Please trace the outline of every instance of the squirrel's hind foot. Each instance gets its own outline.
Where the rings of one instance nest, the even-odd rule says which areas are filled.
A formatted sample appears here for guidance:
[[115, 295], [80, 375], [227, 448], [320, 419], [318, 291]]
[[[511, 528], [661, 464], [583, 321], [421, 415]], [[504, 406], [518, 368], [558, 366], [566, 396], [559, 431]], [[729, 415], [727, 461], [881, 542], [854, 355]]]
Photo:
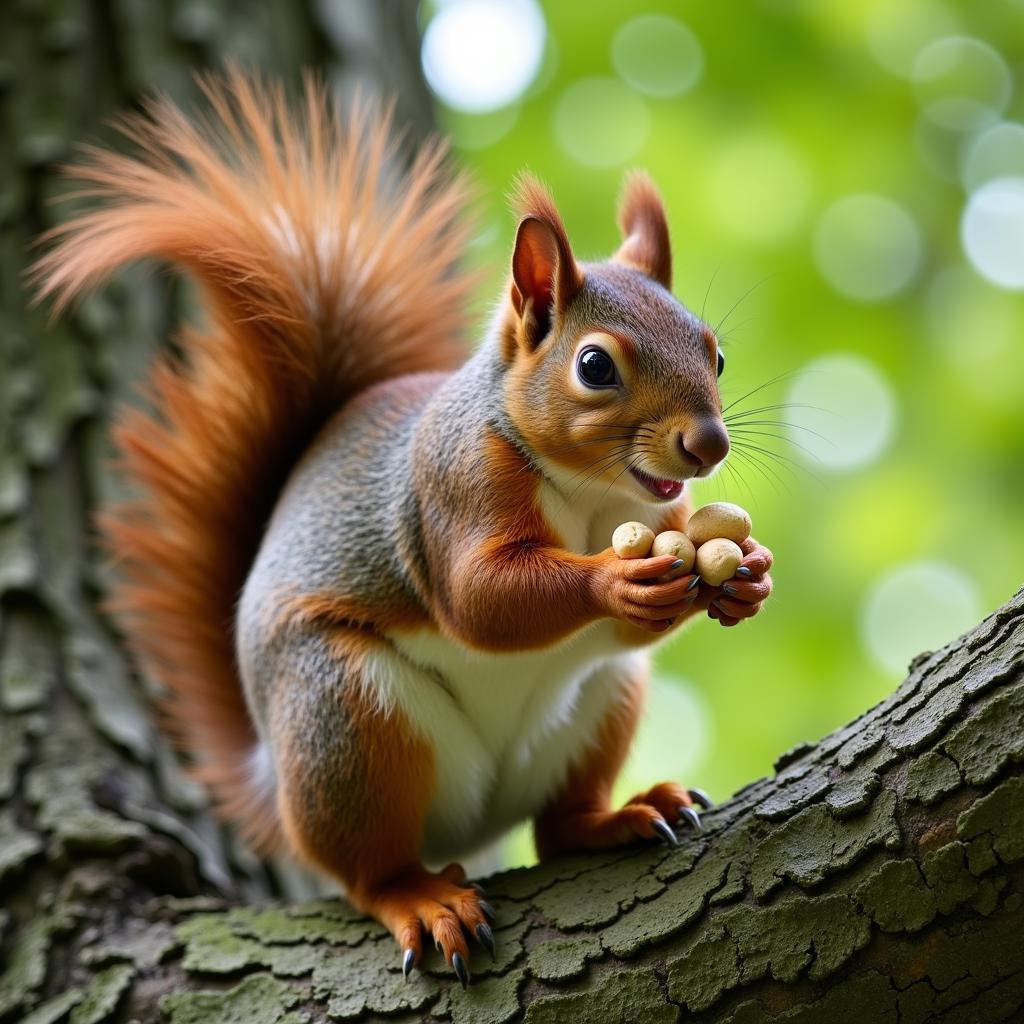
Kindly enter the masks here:
[[428, 935], [465, 988], [470, 982], [468, 935], [475, 936], [478, 942], [494, 956], [496, 950], [495, 941], [488, 919], [493, 917], [493, 910], [483, 898], [480, 886], [467, 884], [465, 873], [459, 864], [452, 864], [436, 874], [418, 866], [407, 870], [376, 887], [372, 893], [363, 896], [360, 903], [366, 911], [379, 919], [392, 932], [402, 951], [402, 970], [407, 980], [413, 967], [421, 962], [424, 932]]
[[545, 858], [558, 853], [610, 848], [626, 845], [638, 839], [659, 839], [671, 845], [677, 845], [678, 841], [673, 825], [686, 825], [698, 834], [703, 830], [698, 808], [707, 809], [713, 804], [702, 790], [686, 789], [674, 782], [664, 782], [631, 799], [619, 810], [596, 810], [562, 809], [554, 813], [549, 812], [537, 822], [539, 846]]

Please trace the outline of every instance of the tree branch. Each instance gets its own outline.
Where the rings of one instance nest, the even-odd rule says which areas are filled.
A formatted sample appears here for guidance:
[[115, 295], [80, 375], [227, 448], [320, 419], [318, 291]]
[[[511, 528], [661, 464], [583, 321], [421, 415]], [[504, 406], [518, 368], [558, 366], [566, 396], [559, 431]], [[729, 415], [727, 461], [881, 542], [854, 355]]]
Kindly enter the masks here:
[[335, 899], [271, 904], [224, 897], [231, 887], [220, 860], [199, 863], [198, 845], [179, 818], [153, 807], [154, 794], [138, 765], [127, 778], [66, 700], [36, 747], [20, 799], [12, 799], [7, 775], [3, 867], [14, 929], [0, 986], [0, 1013], [36, 1005], [37, 1020], [59, 1020], [61, 1008], [107, 1006], [70, 1019], [159, 1021], [158, 1007], [172, 1022], [373, 1020], [380, 1016], [457, 1022], [654, 1021], [985, 1021], [1013, 1020], [1024, 999], [1024, 649], [1024, 591], [972, 632], [943, 651], [921, 658], [896, 693], [843, 730], [781, 758], [774, 779], [757, 781], [705, 817], [705, 833], [674, 848], [640, 846], [498, 874], [485, 884], [496, 911], [497, 959], [476, 955], [474, 984], [463, 992], [436, 953], [404, 984], [395, 945], [383, 929]]

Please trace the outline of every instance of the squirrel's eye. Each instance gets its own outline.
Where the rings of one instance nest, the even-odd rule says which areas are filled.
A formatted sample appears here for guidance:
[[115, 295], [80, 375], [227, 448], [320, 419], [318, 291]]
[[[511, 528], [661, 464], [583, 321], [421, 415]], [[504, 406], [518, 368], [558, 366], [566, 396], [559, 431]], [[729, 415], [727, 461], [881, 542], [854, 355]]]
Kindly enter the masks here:
[[607, 387], [614, 386], [618, 383], [614, 362], [603, 350], [596, 348], [587, 348], [580, 354], [577, 365], [577, 371], [580, 378], [585, 384], [591, 387]]
[[717, 376], [720, 377], [724, 371], [725, 365], [725, 357], [723, 351], [719, 347], [717, 354]]

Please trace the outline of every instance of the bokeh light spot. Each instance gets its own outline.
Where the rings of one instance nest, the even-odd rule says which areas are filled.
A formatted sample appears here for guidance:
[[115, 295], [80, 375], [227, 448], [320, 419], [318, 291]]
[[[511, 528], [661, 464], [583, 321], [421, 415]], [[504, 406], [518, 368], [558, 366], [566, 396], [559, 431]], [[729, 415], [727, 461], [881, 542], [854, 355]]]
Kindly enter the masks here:
[[447, 130], [456, 146], [462, 149], [484, 149], [497, 143], [514, 128], [519, 117], [521, 109], [519, 105], [511, 105], [492, 112], [478, 113], [468, 116], [464, 115], [448, 116]]
[[865, 35], [869, 50], [882, 66], [892, 73], [904, 78], [911, 78], [915, 58], [926, 45], [939, 37], [953, 34], [958, 28], [957, 19], [944, 5], [926, 0], [901, 0], [897, 3], [887, 0], [876, 0], [865, 18]]
[[710, 210], [717, 222], [737, 238], [756, 243], [773, 243], [784, 238], [799, 226], [807, 210], [811, 188], [810, 173], [801, 156], [782, 140], [769, 136], [739, 136], [719, 149], [708, 154], [706, 176]]
[[838, 292], [854, 299], [867, 302], [885, 300], [903, 290], [915, 276], [921, 260], [922, 243], [917, 225], [903, 207], [884, 197], [866, 194], [843, 197], [831, 205], [820, 217], [814, 236], [814, 253], [817, 266], [824, 277]]
[[422, 45], [422, 65], [429, 85], [442, 101], [455, 109], [470, 112], [492, 111], [512, 103], [529, 87], [541, 65], [546, 31], [543, 15], [536, 0], [447, 0], [426, 27]]
[[980, 40], [964, 36], [953, 36], [934, 41], [925, 47], [914, 62], [913, 74], [917, 95], [927, 117], [945, 127], [957, 130], [977, 129], [995, 120], [1006, 108], [1011, 95], [1012, 79], [1006, 63], [996, 50]]
[[836, 471], [847, 471], [867, 464], [879, 458], [893, 437], [896, 421], [896, 402], [892, 388], [880, 370], [868, 360], [850, 353], [834, 353], [814, 360], [803, 368], [787, 391], [785, 417], [788, 422], [787, 431], [798, 452], [816, 466]]
[[581, 163], [595, 167], [607, 167], [619, 165], [633, 157], [645, 142], [649, 130], [650, 116], [646, 104], [635, 92], [618, 80], [608, 77], [583, 78], [569, 86], [559, 100], [554, 113], [554, 128], [558, 141], [571, 156]]
[[699, 79], [703, 69], [703, 54], [699, 41], [688, 27], [674, 18], [661, 15], [645, 15], [631, 20], [620, 28], [613, 39], [611, 48], [612, 62], [618, 74], [633, 88], [652, 96], [665, 97], [680, 95], [692, 89]]
[[1003, 122], [990, 127], [974, 138], [967, 149], [963, 162], [963, 182], [968, 190], [974, 190], [990, 180], [1007, 177], [1024, 178], [1024, 125], [1007, 122]]
[[965, 265], [956, 265], [945, 269], [936, 275], [928, 290], [926, 309], [928, 333], [946, 357], [963, 372], [958, 379], [966, 385], [975, 384], [989, 394], [1006, 381], [1012, 391], [1018, 391], [1017, 383], [1005, 375], [993, 379], [992, 363], [1010, 354], [1018, 332], [1019, 300], [992, 286]]
[[706, 754], [709, 744], [713, 742], [713, 724], [710, 712], [698, 691], [687, 680], [658, 671], [652, 678], [647, 695], [646, 704], [630, 754], [616, 788], [616, 796], [626, 799], [658, 782], [670, 780], [680, 781], [692, 776], [693, 771]]
[[920, 652], [938, 649], [977, 623], [980, 616], [980, 602], [974, 582], [957, 567], [941, 562], [919, 561], [893, 568], [876, 582], [867, 595], [862, 609], [861, 626], [863, 642], [876, 664], [895, 675], [902, 675], [911, 660]]
[[1015, 290], [1024, 289], [1024, 178], [1004, 178], [985, 184], [971, 195], [961, 221], [961, 239], [968, 258], [978, 272], [997, 285]]

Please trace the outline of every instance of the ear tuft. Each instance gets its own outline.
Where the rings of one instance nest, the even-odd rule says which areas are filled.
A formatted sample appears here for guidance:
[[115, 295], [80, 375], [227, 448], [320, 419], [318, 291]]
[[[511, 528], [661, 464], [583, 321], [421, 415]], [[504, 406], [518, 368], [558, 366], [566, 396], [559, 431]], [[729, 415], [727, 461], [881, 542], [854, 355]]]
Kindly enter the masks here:
[[583, 274], [574, 257], [562, 219], [550, 195], [534, 177], [526, 174], [519, 176], [512, 201], [519, 220], [512, 262], [513, 287], [512, 298], [517, 313], [523, 322], [530, 342], [535, 345], [546, 335], [558, 313], [566, 308], [575, 296], [583, 282]]
[[623, 238], [623, 243], [612, 258], [616, 261], [632, 267], [646, 274], [667, 288], [671, 288], [672, 267], [671, 250], [667, 221], [663, 201], [660, 194], [645, 172], [633, 171], [625, 179], [619, 206], [619, 223]]

